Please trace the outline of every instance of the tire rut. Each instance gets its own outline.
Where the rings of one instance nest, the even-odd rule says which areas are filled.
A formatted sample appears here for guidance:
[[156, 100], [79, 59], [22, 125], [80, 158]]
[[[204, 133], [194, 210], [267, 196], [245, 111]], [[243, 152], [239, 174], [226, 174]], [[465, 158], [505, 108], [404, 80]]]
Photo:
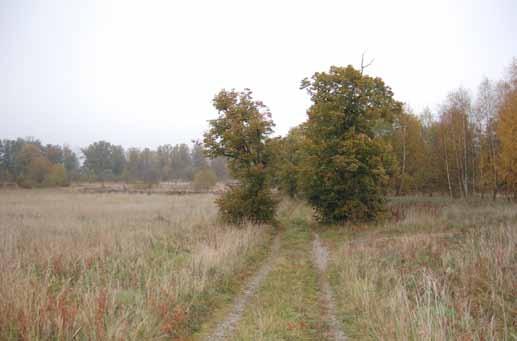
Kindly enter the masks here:
[[321, 242], [318, 234], [314, 233], [312, 254], [313, 252], [313, 261], [318, 271], [318, 276], [321, 293], [321, 300], [324, 312], [324, 316], [328, 326], [332, 339], [339, 341], [345, 341], [347, 339], [340, 326], [340, 324], [336, 318], [337, 314], [335, 300], [329, 283], [326, 274], [328, 259], [328, 250]]
[[272, 246], [271, 252], [265, 262], [247, 284], [245, 288], [233, 302], [231, 312], [227, 315], [225, 319], [218, 323], [213, 332], [206, 340], [209, 341], [224, 340], [230, 337], [241, 318], [243, 313], [249, 302], [271, 270], [273, 266], [273, 262], [277, 255], [280, 248], [280, 233], [275, 236]]

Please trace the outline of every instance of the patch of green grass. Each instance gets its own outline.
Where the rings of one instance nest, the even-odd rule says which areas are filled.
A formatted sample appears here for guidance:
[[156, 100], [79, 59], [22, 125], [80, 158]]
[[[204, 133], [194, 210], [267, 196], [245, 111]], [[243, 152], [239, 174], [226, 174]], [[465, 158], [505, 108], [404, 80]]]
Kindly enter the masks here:
[[[237, 340], [317, 340], [324, 339], [324, 323], [321, 319], [321, 313], [318, 299], [319, 295], [317, 274], [311, 259], [311, 246], [312, 236], [307, 220], [296, 217], [289, 221], [283, 220], [285, 231], [282, 239], [281, 250], [275, 262], [272, 270], [249, 305], [232, 339]], [[302, 214], [299, 211], [292, 215]]]

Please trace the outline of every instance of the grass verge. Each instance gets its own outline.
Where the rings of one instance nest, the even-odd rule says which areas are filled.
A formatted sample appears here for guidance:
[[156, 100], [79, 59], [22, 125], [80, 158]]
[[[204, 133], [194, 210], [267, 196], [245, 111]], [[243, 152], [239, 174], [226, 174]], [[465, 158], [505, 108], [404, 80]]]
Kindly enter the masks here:
[[289, 219], [280, 219], [285, 229], [282, 240], [282, 248], [274, 264], [273, 269], [246, 310], [232, 340], [315, 340], [324, 339], [325, 325], [321, 319], [321, 314], [319, 302], [318, 281], [317, 275], [311, 259], [311, 249], [312, 233], [306, 218], [300, 208], [293, 208], [289, 214]]

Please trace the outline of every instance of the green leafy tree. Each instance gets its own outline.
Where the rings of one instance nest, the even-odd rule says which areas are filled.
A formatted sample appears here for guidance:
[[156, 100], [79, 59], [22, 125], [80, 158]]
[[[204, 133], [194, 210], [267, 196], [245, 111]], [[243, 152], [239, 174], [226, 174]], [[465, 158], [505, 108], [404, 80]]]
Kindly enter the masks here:
[[83, 166], [88, 171], [93, 173], [96, 179], [103, 182], [107, 180], [108, 174], [108, 169], [112, 173], [113, 162], [112, 159], [112, 146], [109, 142], [103, 141], [93, 143], [86, 148], [82, 149], [85, 159]]
[[111, 163], [112, 163], [111, 167], [112, 173], [114, 177], [119, 178], [121, 177], [126, 165], [126, 158], [124, 149], [122, 146], [118, 146], [112, 145], [111, 148]]
[[208, 167], [208, 163], [205, 154], [203, 146], [201, 142], [196, 140], [197, 141], [193, 141], [193, 146], [191, 151], [192, 169], [193, 174], [195, 174], [201, 170], [202, 170]]
[[274, 160], [273, 165], [273, 183], [280, 190], [291, 197], [296, 197], [300, 192], [301, 173], [305, 160], [306, 155], [304, 147], [305, 140], [304, 131], [304, 126], [303, 124], [290, 130], [286, 137], [274, 139], [270, 141], [270, 146]]
[[127, 161], [124, 175], [125, 179], [128, 183], [133, 182], [139, 179], [139, 168], [140, 150], [136, 148], [129, 148], [127, 154]]
[[172, 168], [172, 160], [173, 146], [169, 144], [165, 144], [167, 145], [158, 146], [157, 151], [158, 164], [160, 175], [161, 181], [169, 181], [173, 179]]
[[172, 167], [172, 174], [174, 179], [179, 180], [183, 180], [187, 181], [192, 179], [192, 160], [189, 148], [187, 144], [179, 144], [175, 145], [172, 151], [172, 161], [171, 159]]
[[21, 149], [21, 145], [17, 148], [14, 147], [17, 145], [16, 140], [3, 139], [5, 140], [0, 140], [0, 181], [14, 181], [16, 176], [15, 168], [16, 162], [16, 149]]
[[216, 95], [213, 102], [215, 107], [218, 111], [218, 118], [209, 121], [210, 128], [204, 135], [204, 142], [208, 156], [213, 158], [223, 156], [227, 158], [230, 171], [232, 176], [239, 181], [239, 186], [234, 188], [227, 192], [217, 201], [223, 218], [228, 221], [235, 223], [240, 223], [246, 220], [256, 222], [269, 222], [273, 220], [276, 205], [276, 201], [272, 198], [269, 181], [268, 171], [271, 154], [267, 148], [266, 143], [274, 125], [269, 110], [263, 103], [252, 98], [252, 93], [248, 88], [241, 92], [223, 90]]
[[156, 152], [153, 151], [146, 147], [140, 154], [139, 159], [139, 167], [138, 165], [139, 173], [139, 178], [146, 184], [150, 187], [154, 184], [158, 183], [160, 179], [160, 175], [159, 164]]
[[308, 112], [308, 119], [305, 132], [307, 157], [303, 171], [304, 187], [308, 200], [315, 210], [316, 216], [320, 221], [327, 223], [355, 220], [375, 220], [383, 209], [383, 188], [388, 180], [386, 175], [387, 159], [383, 155], [387, 149], [383, 138], [386, 133], [385, 127], [402, 111], [401, 103], [394, 100], [392, 91], [381, 79], [368, 76], [350, 66], [346, 67], [331, 67], [329, 72], [316, 73], [309, 79], [303, 80], [301, 88], [307, 90], [313, 103]]
[[43, 149], [43, 151], [47, 159], [53, 164], [62, 164], [63, 162], [63, 150], [61, 146], [57, 145], [47, 144]]
[[98, 141], [81, 150], [84, 155], [85, 160], [83, 166], [87, 173], [93, 173], [96, 179], [103, 182], [106, 180], [119, 179], [121, 178], [126, 166], [126, 159], [125, 152], [122, 146], [117, 146], [105, 141]]
[[65, 145], [63, 149], [63, 165], [65, 169], [67, 177], [68, 182], [72, 181], [77, 179], [79, 174], [79, 161], [77, 156], [75, 152], [71, 150], [68, 146]]
[[20, 174], [21, 174], [22, 168], [18, 160], [19, 160], [18, 156], [27, 142], [23, 139], [19, 138], [15, 140], [4, 140], [3, 146], [3, 150], [2, 161], [7, 169], [7, 176], [9, 181], [15, 181]]
[[4, 140], [0, 140], [0, 182], [3, 183], [9, 179], [9, 172], [7, 159], [6, 154], [6, 145], [5, 147], [6, 141]]
[[20, 186], [25, 187], [41, 186], [49, 173], [51, 172], [52, 164], [46, 157], [38, 144], [28, 143], [23, 145], [21, 151], [16, 156], [16, 161], [18, 169], [17, 177], [17, 181]]

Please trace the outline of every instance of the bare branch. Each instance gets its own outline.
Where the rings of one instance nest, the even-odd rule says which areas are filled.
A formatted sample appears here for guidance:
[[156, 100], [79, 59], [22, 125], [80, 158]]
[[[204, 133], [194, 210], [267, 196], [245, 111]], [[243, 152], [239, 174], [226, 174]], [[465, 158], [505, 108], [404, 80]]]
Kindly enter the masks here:
[[362, 53], [361, 60], [361, 75], [362, 75], [364, 70], [368, 67], [372, 65], [375, 59], [374, 58], [369, 62], [365, 65], [364, 63], [364, 59], [366, 51]]

